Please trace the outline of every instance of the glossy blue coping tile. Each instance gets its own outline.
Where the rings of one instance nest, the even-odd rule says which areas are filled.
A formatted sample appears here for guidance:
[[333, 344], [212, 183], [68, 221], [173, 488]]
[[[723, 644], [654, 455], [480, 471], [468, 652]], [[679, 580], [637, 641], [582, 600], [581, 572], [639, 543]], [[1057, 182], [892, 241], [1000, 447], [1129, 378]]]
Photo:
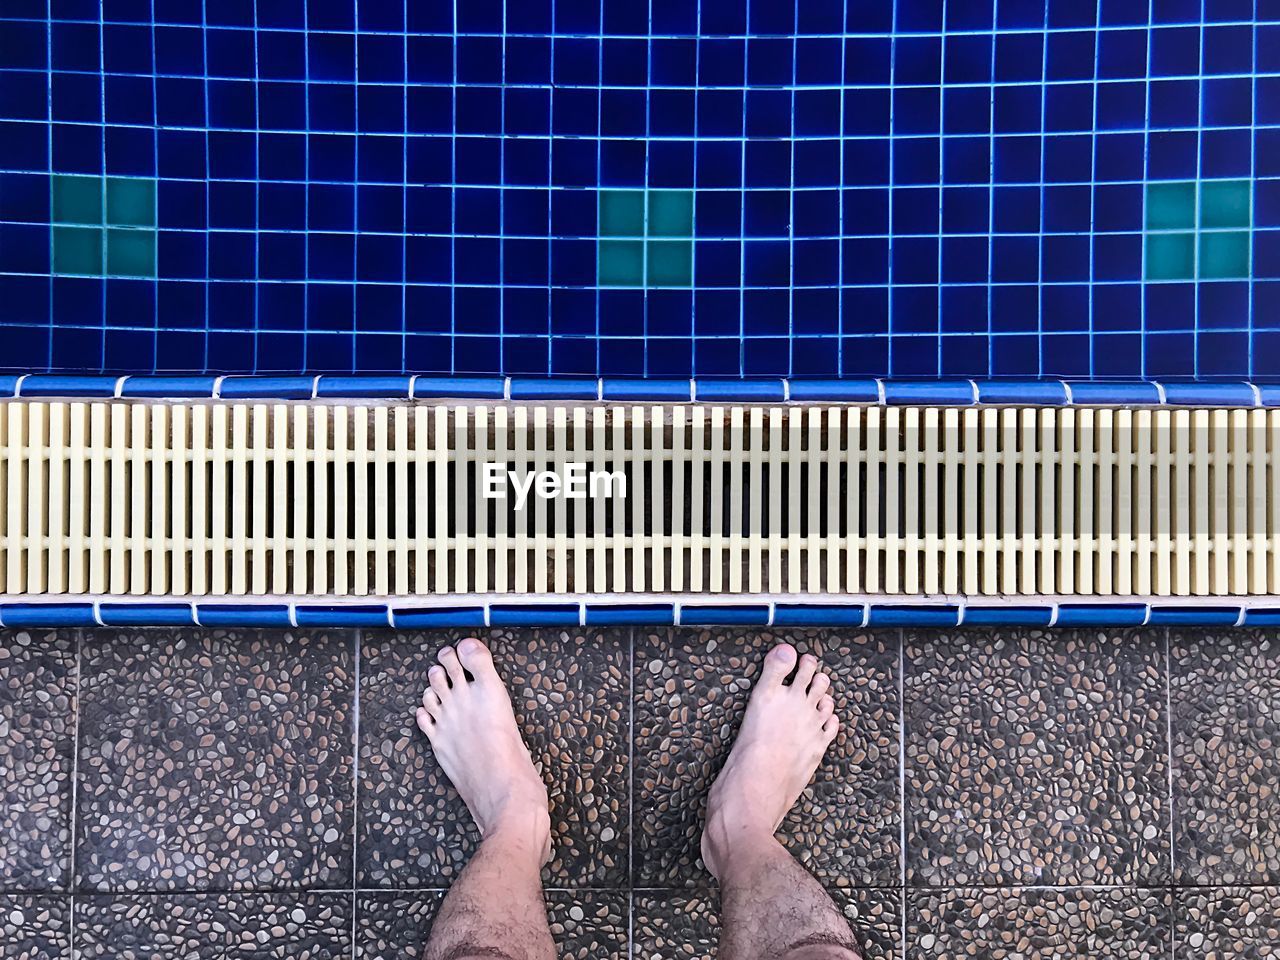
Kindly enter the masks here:
[[282, 604], [242, 604], [211, 603], [197, 605], [197, 618], [202, 627], [292, 627], [289, 606]]
[[689, 626], [742, 625], [767, 626], [769, 621], [769, 607], [763, 604], [744, 604], [740, 605], [682, 605], [679, 612], [679, 625]]
[[299, 627], [310, 626], [335, 627], [384, 627], [389, 625], [388, 610], [387, 606], [382, 604], [356, 605], [300, 605], [295, 605], [294, 612], [295, 621]]
[[337, 398], [409, 399], [410, 395], [411, 376], [321, 376], [315, 391], [317, 397]]
[[222, 379], [218, 395], [220, 399], [264, 399], [295, 400], [312, 399], [315, 383], [315, 377], [295, 377], [229, 376]]
[[642, 625], [646, 626], [673, 625], [675, 621], [673, 604], [587, 604], [585, 618], [588, 626], [620, 625]]
[[114, 397], [120, 378], [108, 376], [83, 376], [38, 374], [25, 377], [17, 387], [19, 397]]
[[1259, 384], [1258, 387], [1261, 405], [1270, 407], [1280, 406], [1280, 384]]
[[874, 379], [852, 379], [848, 380], [789, 380], [789, 397], [793, 402], [827, 401], [853, 403], [877, 403], [879, 399], [879, 386]]
[[773, 626], [846, 626], [861, 627], [866, 619], [866, 605], [858, 603], [850, 604], [789, 604], [779, 603], [774, 606]]
[[580, 611], [578, 604], [512, 604], [510, 605], [491, 605], [489, 609], [489, 626], [579, 626]]
[[412, 385], [412, 398], [417, 399], [481, 399], [502, 400], [505, 394], [505, 380], [499, 377], [441, 377], [415, 376]]
[[1037, 626], [1046, 627], [1053, 621], [1053, 608], [1048, 606], [1003, 606], [999, 605], [979, 606], [970, 606], [966, 605], [963, 610], [962, 625], [967, 626]]
[[463, 627], [485, 627], [485, 615], [483, 607], [429, 607], [427, 608], [397, 608], [392, 610], [392, 620], [396, 629]]
[[1248, 627], [1267, 626], [1271, 627], [1280, 626], [1280, 608], [1274, 607], [1255, 607], [1245, 609], [1244, 626]]
[[18, 376], [0, 376], [0, 398], [14, 396], [18, 381]]
[[1249, 383], [1202, 382], [1173, 382], [1162, 384], [1166, 401], [1169, 405], [1253, 407], [1257, 402], [1257, 396]]
[[99, 604], [99, 618], [104, 626], [195, 626], [195, 619], [192, 605], [188, 603], [104, 603]]
[[953, 627], [958, 625], [960, 614], [958, 605], [883, 605], [871, 604], [868, 615], [868, 626], [878, 627], [899, 626], [940, 627]]
[[124, 382], [121, 388], [121, 396], [128, 398], [152, 398], [156, 399], [181, 398], [208, 398], [212, 397], [216, 382], [216, 377], [204, 377], [156, 376], [130, 376]]
[[883, 385], [886, 404], [972, 405], [974, 401], [974, 386], [969, 380], [905, 381], [884, 380]]
[[700, 379], [695, 382], [695, 399], [700, 402], [766, 402], [783, 401], [786, 397], [786, 384], [780, 379], [742, 380], [716, 380]]
[[1146, 621], [1148, 614], [1147, 604], [1075, 604], [1065, 603], [1059, 605], [1056, 625], [1060, 627], [1093, 626], [1140, 626]]
[[977, 380], [978, 403], [988, 404], [1064, 405], [1068, 402], [1066, 389], [1061, 381], [1017, 381]]
[[32, 627], [92, 627], [97, 625], [92, 603], [13, 603], [0, 605], [0, 624], [7, 628]]
[[607, 401], [642, 401], [689, 402], [692, 394], [692, 384], [690, 380], [657, 380], [605, 378], [601, 382], [602, 398]]
[[510, 381], [509, 396], [511, 400], [597, 400], [599, 393], [599, 381], [595, 379], [567, 378], [542, 378], [512, 377]]
[[1147, 624], [1168, 626], [1179, 625], [1233, 626], [1240, 620], [1240, 608], [1221, 606], [1181, 606], [1177, 605], [1159, 606], [1152, 605]]
[[1154, 405], [1160, 403], [1160, 393], [1154, 383], [1145, 382], [1069, 381], [1067, 385], [1071, 395], [1071, 403], [1078, 405]]

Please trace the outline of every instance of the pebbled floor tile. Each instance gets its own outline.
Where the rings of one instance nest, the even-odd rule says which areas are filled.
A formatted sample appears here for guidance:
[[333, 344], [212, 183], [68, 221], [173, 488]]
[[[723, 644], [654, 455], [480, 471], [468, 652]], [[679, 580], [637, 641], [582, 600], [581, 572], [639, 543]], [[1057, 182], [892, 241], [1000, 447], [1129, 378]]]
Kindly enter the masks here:
[[76, 630], [52, 631], [0, 631], [0, 839], [0, 887], [9, 890], [66, 890], [71, 873], [70, 820], [76, 703]]
[[703, 886], [711, 882], [698, 853], [707, 791], [727, 756], [765, 653], [778, 641], [789, 640], [801, 651], [818, 653], [827, 667], [842, 727], [811, 784], [784, 821], [779, 837], [808, 869], [827, 886], [894, 884], [900, 881], [898, 649], [896, 631], [846, 634], [832, 631], [684, 630], [653, 632], [637, 630], [635, 660], [634, 878], [637, 886], [660, 887]]
[[908, 632], [906, 640], [906, 716], [905, 780], [908, 885], [1160, 884], [1169, 880], [1170, 864], [1164, 636], [1158, 631], [1012, 631], [1004, 632]]
[[1174, 841], [1176, 880], [1188, 884], [1280, 884], [1280, 789], [1280, 641], [1274, 631], [1236, 631], [1213, 634], [1187, 631], [1170, 635], [1174, 790]]
[[[552, 885], [611, 887], [626, 883], [628, 829], [629, 631], [568, 630], [492, 630], [484, 634], [509, 689], [524, 738], [548, 785], [552, 807], [553, 855], [543, 877]], [[405, 888], [447, 885], [460, 872], [474, 850], [479, 836], [463, 803], [435, 761], [426, 737], [417, 729], [412, 716], [439, 648], [476, 631], [365, 635], [362, 641], [358, 877], [360, 886]]]
[[[586, 891], [546, 890], [549, 925], [560, 955], [565, 960], [627, 960], [628, 914], [627, 894], [622, 891]], [[397, 960], [422, 957], [434, 918], [444, 897], [444, 891], [423, 890], [411, 892], [363, 892], [357, 895], [357, 912], [355, 960]]]
[[[715, 956], [721, 932], [718, 897], [700, 892], [677, 890], [648, 890], [635, 892], [633, 910], [633, 957], [637, 960], [649, 960], [686, 957], [711, 958]], [[835, 889], [831, 895], [849, 922], [863, 954], [862, 960], [899, 960], [903, 955], [901, 947], [901, 891], [886, 888], [868, 889]]]
[[1229, 887], [1174, 890], [1175, 941], [1174, 960], [1273, 960], [1280, 957], [1280, 888], [1272, 887]]
[[250, 894], [244, 893], [125, 896], [91, 895], [75, 899], [76, 960], [150, 960], [161, 957], [180, 957], [189, 960], [223, 960], [231, 957], [258, 960], [336, 960], [350, 957], [352, 949], [351, 893]]
[[1169, 956], [1171, 929], [1170, 893], [1166, 890], [1119, 888], [1034, 889], [1016, 888], [959, 889], [910, 892], [907, 917], [907, 960], [959, 960], [968, 956], [985, 960], [1074, 960], [1085, 957], [1113, 960], [1147, 960]]
[[87, 633], [82, 651], [82, 718], [79, 758], [77, 888], [110, 892], [342, 886], [351, 884], [353, 780], [353, 634], [206, 631]]
[[12, 895], [0, 895], [0, 955], [7, 960], [71, 960], [71, 899], [66, 896], [16, 894]]

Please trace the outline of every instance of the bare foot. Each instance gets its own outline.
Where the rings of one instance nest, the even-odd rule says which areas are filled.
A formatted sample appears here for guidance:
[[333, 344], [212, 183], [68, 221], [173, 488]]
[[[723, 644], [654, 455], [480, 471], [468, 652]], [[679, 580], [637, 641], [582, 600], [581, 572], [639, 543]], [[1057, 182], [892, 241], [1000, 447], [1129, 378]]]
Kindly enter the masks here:
[[[702, 858], [717, 879], [735, 846], [754, 839], [770, 839], [813, 776], [822, 757], [839, 728], [827, 675], [818, 671], [819, 661], [809, 653], [799, 658], [791, 644], [782, 643], [769, 650], [732, 750], [709, 795], [706, 824], [701, 841]], [[782, 683], [795, 666], [796, 674], [790, 686]]]
[[418, 726], [428, 737], [438, 761], [464, 801], [484, 838], [500, 833], [530, 846], [544, 864], [550, 857], [549, 803], [546, 788], [519, 733], [507, 690], [496, 671], [488, 648], [477, 639], [467, 638], [455, 648], [446, 645], [438, 652], [439, 665], [432, 666], [428, 673], [430, 683], [415, 714]]

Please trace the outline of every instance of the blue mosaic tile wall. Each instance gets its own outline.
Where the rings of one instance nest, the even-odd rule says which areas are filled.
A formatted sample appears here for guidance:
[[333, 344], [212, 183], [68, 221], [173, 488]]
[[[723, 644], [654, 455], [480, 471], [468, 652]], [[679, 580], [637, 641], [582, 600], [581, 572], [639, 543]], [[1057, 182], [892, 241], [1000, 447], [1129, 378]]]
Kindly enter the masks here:
[[8, 371], [403, 373], [860, 376], [1277, 377], [1280, 372], [1280, 2], [1273, 0], [878, 1], [620, 0], [399, 0], [4, 0], [0, 5], [0, 367]]

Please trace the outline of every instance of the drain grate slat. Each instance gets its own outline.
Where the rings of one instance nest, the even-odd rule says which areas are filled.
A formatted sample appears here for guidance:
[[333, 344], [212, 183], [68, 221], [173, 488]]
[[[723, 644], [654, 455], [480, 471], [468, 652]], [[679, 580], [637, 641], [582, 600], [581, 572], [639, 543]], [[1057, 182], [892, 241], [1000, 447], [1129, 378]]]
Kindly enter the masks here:
[[[0, 581], [6, 595], [325, 596], [628, 594], [1198, 596], [1280, 594], [1280, 412], [1263, 409], [1060, 408], [807, 405], [426, 403], [12, 400], [0, 410]], [[573, 471], [625, 485], [625, 496], [538, 497], [541, 479], [531, 480], [523, 506], [507, 474], [557, 476], [561, 495]]]

